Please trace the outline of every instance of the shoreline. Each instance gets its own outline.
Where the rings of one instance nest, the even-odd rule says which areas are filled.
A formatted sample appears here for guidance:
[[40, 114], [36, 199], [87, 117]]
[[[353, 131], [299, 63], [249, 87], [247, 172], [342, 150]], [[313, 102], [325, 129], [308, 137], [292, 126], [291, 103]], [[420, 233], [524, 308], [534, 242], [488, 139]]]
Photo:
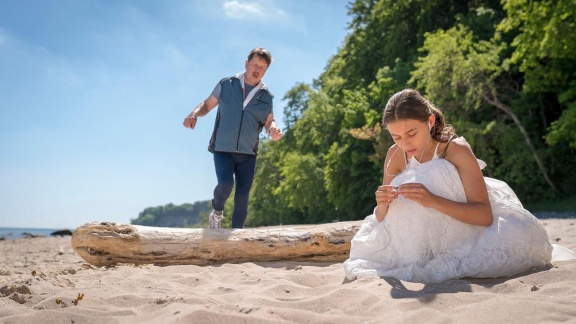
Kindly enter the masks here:
[[574, 211], [565, 212], [545, 211], [542, 211], [538, 212], [531, 212], [534, 216], [540, 220], [549, 219], [576, 219], [576, 212]]
[[[0, 227], [0, 241], [5, 240], [12, 240], [20, 238], [52, 237], [51, 232], [70, 230], [73, 233], [75, 229], [67, 228], [56, 229], [52, 228], [35, 228], [13, 227]], [[551, 219], [576, 219], [576, 211], [563, 212], [549, 211], [542, 211], [538, 212], [530, 212], [541, 221]], [[309, 225], [314, 225], [312, 224], [293, 224], [289, 225], [285, 224], [275, 226], [286, 226]], [[203, 228], [201, 227], [192, 227], [195, 228]], [[127, 223], [125, 224], [132, 225]]]

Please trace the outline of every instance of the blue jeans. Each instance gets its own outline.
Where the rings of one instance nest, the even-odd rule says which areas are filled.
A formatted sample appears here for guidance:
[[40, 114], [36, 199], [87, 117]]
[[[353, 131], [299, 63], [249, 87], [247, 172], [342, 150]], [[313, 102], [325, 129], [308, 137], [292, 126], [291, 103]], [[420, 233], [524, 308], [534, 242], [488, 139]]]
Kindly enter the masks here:
[[[229, 197], [234, 186], [235, 186], [234, 209], [232, 217], [232, 228], [243, 228], [247, 217], [249, 196], [255, 173], [256, 159], [256, 155], [222, 152], [213, 152], [216, 173], [218, 183], [214, 190], [214, 197], [212, 201], [213, 208], [218, 211], [222, 211], [226, 201]], [[234, 178], [236, 183], [234, 185]]]

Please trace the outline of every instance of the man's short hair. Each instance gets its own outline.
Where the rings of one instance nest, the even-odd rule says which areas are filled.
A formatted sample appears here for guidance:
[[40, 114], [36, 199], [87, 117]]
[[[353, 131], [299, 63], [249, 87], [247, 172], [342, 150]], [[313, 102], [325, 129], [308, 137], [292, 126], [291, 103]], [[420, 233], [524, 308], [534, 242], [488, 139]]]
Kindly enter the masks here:
[[250, 61], [255, 55], [259, 57], [260, 58], [265, 60], [269, 67], [272, 61], [272, 57], [269, 51], [261, 47], [257, 47], [252, 50], [248, 56], [248, 61]]

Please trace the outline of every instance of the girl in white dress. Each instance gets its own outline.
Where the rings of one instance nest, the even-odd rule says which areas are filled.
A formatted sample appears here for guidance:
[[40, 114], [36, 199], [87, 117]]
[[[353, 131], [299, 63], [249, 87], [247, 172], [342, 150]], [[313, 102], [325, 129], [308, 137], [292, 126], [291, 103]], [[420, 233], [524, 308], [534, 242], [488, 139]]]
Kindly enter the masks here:
[[375, 193], [377, 205], [373, 214], [367, 217], [353, 239], [349, 259], [343, 264], [347, 279], [370, 275], [387, 276], [412, 282], [433, 283], [455, 278], [468, 277], [480, 278], [510, 276], [536, 268], [545, 266], [551, 261], [553, 248], [540, 221], [524, 208], [512, 190], [504, 182], [484, 177], [481, 170], [486, 165], [477, 159], [465, 138], [454, 136], [454, 129], [445, 123], [442, 113], [415, 90], [407, 89], [392, 95], [384, 110], [383, 123], [396, 143], [389, 148], [384, 164], [384, 181]]

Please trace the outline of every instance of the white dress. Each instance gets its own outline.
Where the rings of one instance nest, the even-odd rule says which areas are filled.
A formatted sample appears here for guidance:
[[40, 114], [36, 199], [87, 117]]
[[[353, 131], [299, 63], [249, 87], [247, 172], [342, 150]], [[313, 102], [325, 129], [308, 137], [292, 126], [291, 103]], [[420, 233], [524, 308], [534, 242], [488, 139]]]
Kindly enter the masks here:
[[[488, 278], [514, 275], [538, 267], [542, 267], [550, 263], [553, 249], [549, 241], [547, 232], [539, 220], [524, 208], [512, 190], [505, 182], [485, 177], [494, 220], [490, 227], [465, 224], [432, 208], [427, 208], [405, 198], [401, 195], [391, 203], [384, 221], [378, 222], [374, 214], [367, 216], [351, 243], [350, 258], [343, 264], [347, 279], [372, 275], [386, 276], [412, 282], [433, 283], [461, 277]], [[435, 153], [433, 160], [420, 164], [414, 157], [409, 161], [405, 170], [394, 178], [391, 184], [397, 186], [406, 183], [422, 183], [433, 193], [448, 199], [459, 202], [466, 202], [464, 188], [455, 166]], [[484, 161], [479, 161], [482, 169], [485, 165]]]

